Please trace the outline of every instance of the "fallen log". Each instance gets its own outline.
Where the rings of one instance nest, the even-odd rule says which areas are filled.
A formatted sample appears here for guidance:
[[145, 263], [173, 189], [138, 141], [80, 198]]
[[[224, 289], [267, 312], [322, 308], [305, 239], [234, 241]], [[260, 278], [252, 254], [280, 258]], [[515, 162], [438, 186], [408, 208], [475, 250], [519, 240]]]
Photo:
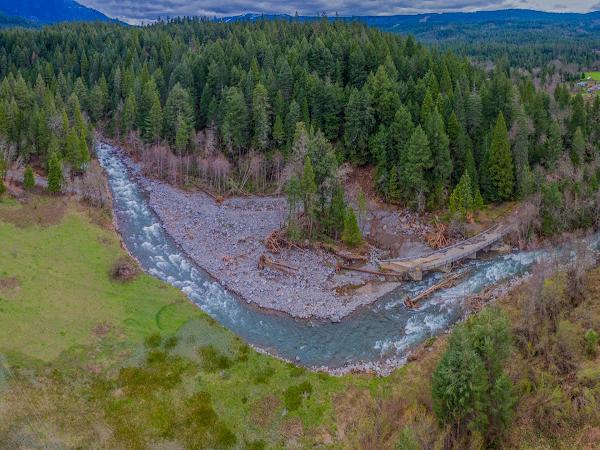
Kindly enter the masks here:
[[293, 275], [298, 269], [294, 267], [283, 264], [272, 260], [264, 254], [260, 256], [258, 263], [258, 270], [262, 270], [267, 267], [278, 270], [289, 275]]
[[336, 272], [343, 270], [353, 271], [377, 276], [388, 277], [399, 278], [403, 278], [403, 274], [399, 274], [390, 272], [384, 272], [374, 271], [366, 269], [356, 268], [348, 266], [338, 264], [336, 267]]
[[438, 283], [430, 287], [424, 291], [413, 298], [407, 297], [405, 298], [404, 303], [406, 307], [412, 309], [416, 307], [417, 303], [428, 297], [438, 290], [446, 288], [451, 287], [461, 278], [465, 276], [469, 272], [461, 272], [447, 277]]
[[338, 257], [347, 261], [354, 262], [362, 262], [366, 263], [369, 262], [369, 258], [366, 256], [354, 253], [344, 250], [340, 249], [333, 245], [321, 243], [320, 246], [327, 251], [328, 251]]

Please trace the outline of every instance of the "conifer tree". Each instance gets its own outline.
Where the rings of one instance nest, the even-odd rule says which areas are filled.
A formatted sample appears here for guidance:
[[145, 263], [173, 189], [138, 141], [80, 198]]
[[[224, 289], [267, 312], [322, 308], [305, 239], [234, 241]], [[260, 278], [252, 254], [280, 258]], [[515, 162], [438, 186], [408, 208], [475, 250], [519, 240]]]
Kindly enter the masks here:
[[421, 125], [425, 128], [431, 114], [433, 114], [435, 108], [435, 104], [432, 95], [431, 91], [428, 89], [426, 92], [422, 103], [419, 117]]
[[346, 216], [344, 222], [344, 229], [342, 235], [342, 239], [347, 245], [351, 247], [356, 247], [362, 244], [363, 240], [358, 224], [354, 210], [351, 206], [347, 208]]
[[428, 139], [421, 126], [417, 126], [410, 140], [399, 171], [404, 200], [421, 211], [425, 205], [425, 196], [428, 191], [428, 184], [425, 175], [426, 170], [430, 169], [432, 165], [431, 153]]
[[59, 157], [57, 151], [51, 151], [48, 161], [48, 189], [49, 193], [54, 194], [60, 193], [62, 189], [63, 178], [62, 173], [62, 165]]
[[346, 109], [345, 114], [346, 119], [345, 126], [344, 142], [346, 147], [346, 152], [352, 160], [360, 164], [365, 164], [369, 159], [368, 142], [369, 136], [373, 126], [374, 120], [369, 98], [366, 90], [359, 90], [354, 88], [351, 92]]
[[33, 170], [32, 168], [29, 164], [25, 169], [24, 173], [23, 184], [24, 188], [28, 190], [32, 190], [35, 186], [35, 180]]
[[515, 170], [515, 188], [517, 196], [524, 198], [530, 193], [531, 185], [531, 172], [529, 164], [529, 134], [527, 121], [523, 111], [518, 113], [516, 121], [516, 136], [512, 151]]
[[329, 210], [330, 234], [333, 239], [338, 239], [343, 231], [345, 222], [346, 212], [346, 203], [343, 188], [339, 183], [334, 190]]
[[572, 142], [571, 155], [571, 159], [574, 165], [578, 166], [582, 164], [583, 162], [586, 150], [586, 142], [582, 131], [579, 126], [575, 131]]
[[550, 126], [547, 140], [546, 144], [545, 165], [551, 169], [555, 167], [563, 152], [563, 140], [561, 131], [560, 126], [557, 121], [553, 121]]
[[279, 148], [280, 148], [285, 144], [286, 140], [286, 132], [280, 115], [276, 115], [273, 127], [272, 135], [274, 144]]
[[233, 152], [240, 153], [247, 148], [248, 140], [248, 111], [245, 99], [241, 91], [237, 87], [232, 87], [228, 90], [225, 102], [223, 123], [222, 128], [222, 132], [224, 141]]
[[300, 185], [302, 194], [303, 206], [304, 210], [309, 222], [309, 236], [312, 237], [312, 234], [316, 211], [316, 203], [317, 183], [316, 185], [315, 175], [311, 159], [308, 156], [305, 158], [302, 176], [300, 180]]
[[458, 184], [453, 191], [450, 197], [449, 206], [450, 212], [459, 216], [464, 219], [465, 217], [475, 209], [475, 202], [473, 196], [473, 191], [469, 175], [465, 170]]
[[[189, 92], [177, 82], [169, 93], [163, 113], [165, 128], [165, 136], [171, 143], [175, 142], [176, 135], [181, 123], [183, 122], [186, 130], [192, 130], [194, 115]], [[143, 113], [143, 117], [140, 128], [144, 127], [151, 108], [152, 108], [154, 95], [158, 95], [156, 92], [147, 98], [147, 104]]]
[[288, 145], [292, 143], [295, 131], [296, 131], [296, 124], [302, 120], [302, 116], [301, 109], [298, 103], [294, 99], [290, 103], [288, 114], [286, 115], [285, 122], [286, 134]]
[[401, 198], [401, 190], [399, 185], [398, 174], [398, 170], [397, 166], [393, 166], [390, 171], [389, 175], [388, 180], [386, 195], [387, 200], [391, 202], [398, 202]]
[[432, 168], [429, 182], [431, 187], [430, 190], [435, 197], [433, 200], [435, 205], [441, 203], [445, 191], [448, 187], [452, 170], [452, 162], [449, 149], [449, 139], [445, 132], [445, 128], [443, 119], [437, 108], [428, 115], [425, 129], [429, 143], [432, 161]]
[[494, 129], [486, 167], [490, 183], [487, 195], [490, 200], [499, 202], [509, 200], [512, 198], [514, 190], [514, 172], [513, 163], [507, 129], [504, 116], [501, 111]]
[[447, 128], [447, 134], [449, 142], [449, 149], [453, 164], [453, 169], [451, 178], [452, 182], [457, 183], [464, 172], [465, 168], [466, 149], [464, 143], [466, 136], [464, 136], [464, 131], [454, 110], [453, 110], [448, 121]]
[[163, 114], [162, 109], [159, 98], [155, 97], [146, 119], [144, 131], [144, 135], [147, 141], [156, 143], [160, 140], [163, 123]]
[[392, 161], [393, 161], [397, 164], [402, 160], [402, 156], [406, 150], [411, 137], [414, 131], [414, 124], [409, 110], [403, 105], [397, 111], [389, 130], [389, 137]]
[[175, 141], [175, 149], [179, 155], [183, 155], [186, 151], [190, 142], [191, 132], [191, 128], [188, 122], [187, 122], [181, 115], [178, 120]]
[[125, 104], [123, 108], [123, 115], [121, 119], [121, 132], [124, 135], [128, 133], [132, 130], [135, 123], [135, 120], [137, 113], [135, 101], [135, 96], [130, 92], [125, 100]]
[[253, 130], [253, 142], [256, 149], [263, 151], [267, 149], [269, 145], [269, 138], [271, 133], [270, 114], [270, 107], [268, 101], [268, 93], [265, 87], [259, 82], [254, 89], [253, 93], [252, 108]]

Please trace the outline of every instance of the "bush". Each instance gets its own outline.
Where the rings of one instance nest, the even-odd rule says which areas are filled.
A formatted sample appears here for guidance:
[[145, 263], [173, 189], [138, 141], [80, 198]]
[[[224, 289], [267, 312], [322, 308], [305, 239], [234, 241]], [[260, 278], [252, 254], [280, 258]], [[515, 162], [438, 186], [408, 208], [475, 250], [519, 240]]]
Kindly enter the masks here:
[[597, 349], [599, 341], [599, 335], [595, 330], [591, 329], [585, 333], [584, 338], [585, 349], [588, 356], [592, 357], [596, 357], [597, 353]]
[[35, 179], [33, 171], [31, 167], [32, 166], [27, 166], [24, 172], [23, 185], [25, 189], [30, 190], [34, 188], [35, 186]]
[[312, 386], [309, 382], [305, 381], [297, 385], [291, 386], [287, 388], [284, 394], [284, 402], [285, 406], [288, 411], [295, 411], [300, 407], [305, 396], [309, 397], [312, 392]]
[[153, 333], [146, 337], [146, 338], [144, 343], [147, 348], [151, 348], [153, 349], [157, 348], [161, 345], [162, 341], [162, 336], [158, 333]]
[[125, 282], [130, 281], [134, 279], [138, 276], [139, 272], [138, 266], [136, 262], [133, 258], [129, 257], [121, 257], [114, 263], [111, 269], [110, 274], [111, 278], [115, 281]]
[[215, 372], [219, 370], [224, 370], [230, 368], [232, 364], [232, 360], [225, 355], [221, 353], [215, 348], [211, 345], [203, 346], [197, 351], [202, 359], [202, 365], [203, 369], [207, 372]]

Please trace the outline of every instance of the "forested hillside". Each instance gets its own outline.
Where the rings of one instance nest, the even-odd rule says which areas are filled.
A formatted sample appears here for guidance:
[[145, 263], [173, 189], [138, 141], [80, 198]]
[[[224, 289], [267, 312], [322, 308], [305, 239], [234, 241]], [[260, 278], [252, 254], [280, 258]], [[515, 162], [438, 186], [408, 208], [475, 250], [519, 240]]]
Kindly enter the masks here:
[[[600, 128], [600, 100], [574, 96], [556, 77], [543, 89], [536, 90], [532, 81], [514, 74], [506, 61], [499, 60], [491, 74], [450, 53], [441, 54], [406, 38], [353, 24], [323, 21], [308, 23], [290, 21], [224, 24], [198, 20], [178, 20], [143, 28], [127, 28], [114, 25], [61, 25], [37, 31], [7, 30], [0, 33], [0, 133], [12, 147], [11, 156], [44, 166], [53, 156], [78, 172], [85, 169], [92, 137], [86, 117], [107, 133], [134, 143], [141, 152], [147, 170], [180, 184], [197, 177], [218, 190], [270, 191], [288, 185], [293, 209], [301, 202], [323, 219], [338, 189], [337, 168], [343, 162], [376, 166], [375, 185], [385, 199], [423, 210], [445, 208], [451, 196], [455, 211], [471, 210], [486, 202], [502, 202], [540, 192], [546, 233], [594, 223], [591, 198], [598, 185], [596, 166]], [[566, 212], [565, 201], [573, 197], [578, 204], [578, 210]]]

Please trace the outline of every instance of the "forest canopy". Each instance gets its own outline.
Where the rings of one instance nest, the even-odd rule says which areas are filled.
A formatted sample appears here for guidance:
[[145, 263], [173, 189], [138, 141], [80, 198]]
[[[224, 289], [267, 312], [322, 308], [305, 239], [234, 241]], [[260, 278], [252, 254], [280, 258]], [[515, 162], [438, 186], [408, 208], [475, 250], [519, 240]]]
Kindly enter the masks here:
[[322, 210], [333, 198], [337, 186], [336, 169], [342, 162], [376, 166], [375, 185], [384, 198], [420, 209], [445, 207], [455, 189], [454, 205], [511, 200], [545, 189], [534, 175], [535, 170], [552, 170], [567, 152], [575, 167], [596, 158], [600, 117], [600, 101], [585, 101], [581, 95], [573, 97], [562, 80], [552, 79], [553, 87], [536, 88], [530, 78], [513, 73], [506, 59], [499, 59], [491, 72], [475, 66], [465, 58], [427, 48], [413, 38], [379, 31], [356, 23], [323, 20], [306, 23], [298, 21], [259, 21], [252, 23], [220, 23], [199, 19], [179, 19], [139, 28], [107, 24], [66, 24], [35, 30], [12, 29], [0, 31], [0, 133], [13, 148], [12, 156], [45, 167], [53, 153], [76, 171], [84, 170], [91, 144], [93, 124], [108, 135], [146, 147], [161, 169], [171, 154], [186, 172], [208, 179], [217, 190], [230, 185], [233, 178], [254, 190], [267, 190], [302, 177], [307, 157], [313, 166], [317, 187], [315, 204]]

